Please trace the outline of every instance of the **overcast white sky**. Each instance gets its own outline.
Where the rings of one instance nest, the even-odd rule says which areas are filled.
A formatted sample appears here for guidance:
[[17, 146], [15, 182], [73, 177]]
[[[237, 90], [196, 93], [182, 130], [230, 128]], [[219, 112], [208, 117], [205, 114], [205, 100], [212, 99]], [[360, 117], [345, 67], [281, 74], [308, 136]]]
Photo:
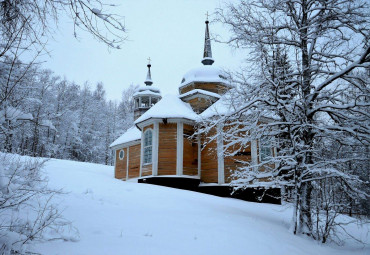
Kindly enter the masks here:
[[[57, 75], [66, 76], [68, 80], [72, 80], [81, 85], [88, 80], [93, 86], [101, 80], [104, 84], [108, 99], [120, 99], [122, 91], [131, 84], [137, 84], [144, 85], [147, 69], [147, 57], [152, 58], [152, 78], [155, 86], [160, 88], [163, 95], [170, 93], [177, 94], [179, 85], [183, 75], [190, 69], [201, 65], [203, 50], [206, 12], [211, 13], [223, 3], [218, 0], [132, 0], [113, 1], [109, 2], [119, 2], [120, 6], [114, 12], [125, 17], [125, 23], [128, 30], [129, 41], [124, 42], [121, 50], [108, 50], [104, 44], [98, 42], [88, 35], [81, 33], [79, 42], [73, 36], [72, 22], [62, 19], [53, 41], [49, 41], [48, 47], [51, 51], [51, 57], [46, 59], [45, 67], [54, 71]], [[243, 55], [236, 52], [226, 45], [212, 41], [213, 57], [215, 61], [214, 65], [224, 68], [233, 69], [239, 66]], [[219, 24], [210, 23], [211, 34], [227, 35], [226, 27]]]

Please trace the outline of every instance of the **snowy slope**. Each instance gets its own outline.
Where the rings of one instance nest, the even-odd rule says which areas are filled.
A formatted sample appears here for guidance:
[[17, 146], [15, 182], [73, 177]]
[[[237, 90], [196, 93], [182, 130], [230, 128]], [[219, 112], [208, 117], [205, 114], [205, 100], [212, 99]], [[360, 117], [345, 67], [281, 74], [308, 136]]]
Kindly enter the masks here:
[[[35, 249], [44, 254], [184, 254], [280, 254], [284, 255], [293, 254], [370, 254], [370, 248], [369, 244], [365, 247], [350, 241], [343, 247], [324, 245], [318, 244], [306, 238], [292, 235], [288, 229], [291, 211], [283, 206], [246, 202], [234, 199], [217, 197], [193, 192], [151, 185], [120, 181], [113, 178], [113, 167], [84, 163], [60, 160], [50, 160], [45, 167], [45, 171], [49, 178], [51, 188], [63, 188], [67, 193], [59, 203], [60, 208], [64, 208], [64, 216], [71, 221], [79, 231], [80, 241], [74, 242], [54, 241], [37, 245]], [[350, 226], [349, 230], [359, 237], [361, 233], [357, 226]], [[363, 233], [362, 240], [368, 238]]]

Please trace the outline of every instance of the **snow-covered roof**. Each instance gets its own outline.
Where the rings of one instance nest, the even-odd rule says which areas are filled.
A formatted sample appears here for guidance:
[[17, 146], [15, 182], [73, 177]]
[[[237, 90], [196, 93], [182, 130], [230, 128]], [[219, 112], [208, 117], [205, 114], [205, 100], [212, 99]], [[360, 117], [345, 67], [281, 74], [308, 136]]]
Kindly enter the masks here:
[[[198, 121], [202, 121], [203, 120], [211, 117], [214, 116], [226, 115], [231, 114], [236, 111], [240, 109], [246, 104], [243, 97], [237, 97], [232, 94], [236, 93], [235, 91], [231, 90], [230, 90], [221, 97], [218, 101], [213, 104], [200, 114], [199, 115]], [[278, 119], [279, 117], [274, 113], [270, 111], [264, 110], [260, 112], [260, 116], [263, 118], [272, 119]], [[246, 113], [248, 112], [243, 112]]]
[[224, 72], [219, 68], [212, 65], [205, 65], [192, 69], [185, 74], [181, 82], [180, 87], [181, 87], [193, 82], [218, 82], [227, 84], [228, 83], [225, 76]]
[[212, 92], [201, 89], [194, 89], [192, 90], [187, 92], [179, 96], [179, 98], [182, 98], [196, 94], [201, 94], [217, 98], [221, 98], [221, 96], [219, 94]]
[[236, 109], [235, 105], [236, 104], [230, 103], [234, 101], [230, 100], [230, 95], [231, 94], [227, 93], [221, 97], [218, 101], [213, 104], [200, 114], [199, 115], [200, 118], [198, 119], [204, 119], [217, 115], [225, 115], [235, 110]]
[[140, 92], [149, 90], [155, 92], [160, 93], [160, 89], [156, 87], [152, 86], [141, 86], [138, 88], [138, 92]]
[[191, 120], [196, 120], [198, 116], [192, 109], [189, 104], [182, 101], [178, 96], [169, 94], [162, 98], [158, 103], [153, 106], [146, 112], [135, 121], [135, 124], [142, 122], [151, 118], [183, 118]]
[[142, 86], [138, 88], [137, 93], [136, 91], [133, 95], [134, 97], [140, 95], [148, 95], [159, 96], [161, 95], [160, 90], [159, 88], [151, 86]]
[[14, 121], [21, 120], [33, 120], [33, 117], [31, 113], [25, 113], [21, 110], [17, 108], [11, 107], [7, 107], [6, 109], [0, 110], [0, 123], [4, 122], [6, 120], [10, 120]]
[[110, 146], [111, 147], [112, 147], [137, 140], [141, 139], [141, 131], [135, 126], [134, 126], [130, 128], [123, 134], [113, 142]]
[[151, 91], [152, 90], [147, 90], [143, 91], [135, 92], [133, 95], [134, 97], [139, 95], [143, 96], [141, 95], [149, 95], [156, 96], [160, 96], [160, 93]]

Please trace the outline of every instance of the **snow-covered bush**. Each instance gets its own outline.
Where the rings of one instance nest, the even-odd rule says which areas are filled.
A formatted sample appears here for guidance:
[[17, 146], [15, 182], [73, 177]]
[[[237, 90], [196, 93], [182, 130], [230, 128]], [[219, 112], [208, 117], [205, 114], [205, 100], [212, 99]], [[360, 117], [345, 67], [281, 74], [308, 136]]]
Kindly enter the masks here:
[[64, 237], [63, 232], [70, 230], [71, 226], [69, 222], [62, 218], [60, 210], [53, 203], [53, 198], [63, 193], [59, 190], [55, 190], [49, 189], [47, 180], [43, 175], [41, 170], [45, 160], [23, 157], [11, 154], [0, 153], [0, 254], [22, 254], [29, 250], [33, 241], [37, 241], [53, 239], [74, 240], [69, 237]]

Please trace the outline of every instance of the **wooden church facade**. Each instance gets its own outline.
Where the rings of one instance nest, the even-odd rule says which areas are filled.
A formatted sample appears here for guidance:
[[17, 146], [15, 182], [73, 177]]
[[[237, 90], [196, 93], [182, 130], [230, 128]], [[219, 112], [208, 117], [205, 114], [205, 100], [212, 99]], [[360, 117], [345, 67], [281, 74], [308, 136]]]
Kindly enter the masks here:
[[207, 137], [194, 135], [197, 123], [212, 111], [211, 107], [215, 106], [220, 99], [230, 87], [221, 70], [212, 66], [213, 62], [208, 27], [208, 21], [206, 21], [205, 46], [202, 62], [203, 66], [193, 69], [186, 73], [179, 87], [179, 96], [171, 95], [162, 98], [159, 89], [152, 86], [150, 63], [148, 65], [148, 73], [145, 82], [146, 86], [142, 87], [134, 94], [135, 106], [135, 125], [113, 143], [111, 147], [115, 152], [115, 178], [127, 181], [131, 179], [135, 181], [196, 190], [204, 189], [204, 192], [225, 195], [230, 194], [231, 173], [237, 169], [239, 162], [251, 161], [256, 163], [260, 160], [257, 145], [257, 141], [240, 153], [233, 157], [223, 157], [223, 142], [220, 127], [214, 128], [209, 135], [218, 135], [216, 139], [204, 146]]

